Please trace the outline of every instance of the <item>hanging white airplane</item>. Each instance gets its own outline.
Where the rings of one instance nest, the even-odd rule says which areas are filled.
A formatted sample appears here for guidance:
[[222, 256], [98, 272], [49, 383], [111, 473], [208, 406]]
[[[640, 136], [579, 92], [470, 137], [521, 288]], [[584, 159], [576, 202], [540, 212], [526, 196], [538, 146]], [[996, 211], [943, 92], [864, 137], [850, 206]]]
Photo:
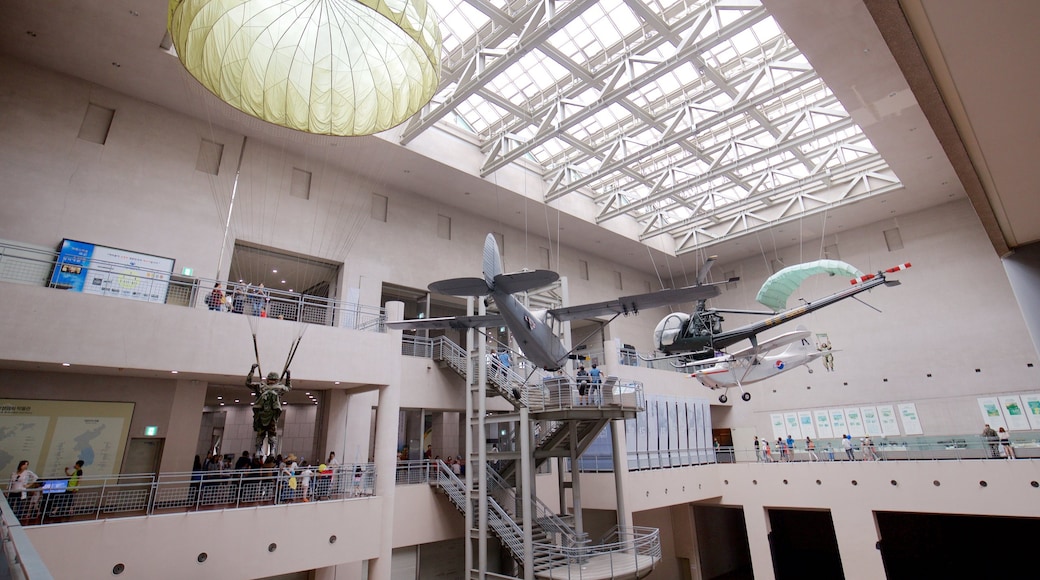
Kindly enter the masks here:
[[[744, 391], [742, 386], [777, 376], [779, 374], [809, 363], [828, 354], [811, 347], [809, 340], [810, 331], [800, 325], [796, 331], [789, 332], [729, 354], [725, 353], [715, 357], [690, 363], [684, 366], [695, 369], [690, 376], [699, 380], [703, 385], [712, 389], [726, 389], [718, 400], [724, 404], [728, 399], [727, 394], [730, 387], [740, 388], [743, 401], [751, 400], [751, 393]], [[768, 354], [786, 345], [788, 347], [778, 354]]]
[[609, 301], [544, 310], [530, 310], [514, 297], [514, 293], [546, 287], [560, 278], [556, 272], [540, 270], [504, 274], [501, 255], [493, 234], [487, 234], [483, 252], [483, 278], [458, 278], [435, 282], [429, 285], [430, 292], [458, 296], [491, 297], [499, 310], [497, 314], [405, 320], [387, 323], [390, 328], [404, 330], [473, 328], [507, 326], [526, 358], [535, 365], [549, 371], [559, 370], [571, 355], [563, 345], [555, 331], [557, 323], [599, 316], [637, 314], [640, 310], [707, 299], [719, 295], [721, 285], [738, 280], [734, 278], [714, 284], [703, 284], [624, 297]]

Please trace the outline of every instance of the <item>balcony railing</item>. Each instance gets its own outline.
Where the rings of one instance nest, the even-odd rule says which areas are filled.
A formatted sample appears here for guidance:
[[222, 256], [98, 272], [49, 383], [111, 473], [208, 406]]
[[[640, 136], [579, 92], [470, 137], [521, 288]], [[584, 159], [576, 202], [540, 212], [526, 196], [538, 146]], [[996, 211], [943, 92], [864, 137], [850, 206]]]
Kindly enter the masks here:
[[[74, 269], [77, 275], [85, 271], [84, 277], [96, 272], [89, 281], [98, 289], [92, 293], [186, 307], [300, 322], [310, 324], [348, 328], [365, 331], [385, 332], [385, 309], [345, 302], [320, 296], [266, 289], [261, 293], [258, 289], [234, 282], [202, 278], [184, 278], [165, 272], [136, 267], [131, 271], [126, 270], [125, 265], [94, 259], [78, 259], [75, 263], [61, 263], [59, 253], [0, 242], [0, 281], [67, 290], [69, 286], [52, 282], [53, 274], [63, 268]], [[220, 283], [225, 300], [219, 301], [209, 299], [216, 283]]]
[[339, 500], [373, 495], [376, 477], [374, 463], [340, 465], [320, 473], [316, 468], [308, 477], [301, 468], [291, 475], [271, 469], [166, 473], [157, 476], [146, 474], [99, 477], [83, 477], [74, 490], [67, 489], [67, 479], [42, 479], [22, 497], [20, 492], [4, 492], [16, 516], [23, 525], [41, 524], [167, 513], [241, 508], [301, 502]]

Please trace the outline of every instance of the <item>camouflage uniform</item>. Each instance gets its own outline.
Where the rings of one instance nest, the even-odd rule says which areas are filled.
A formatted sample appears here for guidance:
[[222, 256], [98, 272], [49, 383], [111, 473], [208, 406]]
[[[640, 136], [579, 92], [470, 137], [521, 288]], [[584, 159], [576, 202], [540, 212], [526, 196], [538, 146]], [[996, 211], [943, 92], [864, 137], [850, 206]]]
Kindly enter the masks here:
[[257, 455], [263, 455], [263, 445], [266, 437], [269, 447], [269, 455], [277, 455], [277, 424], [282, 412], [280, 397], [291, 389], [291, 382], [289, 370], [285, 371], [284, 383], [280, 382], [280, 378], [277, 372], [270, 372], [264, 382], [254, 382], [254, 374], [259, 366], [254, 363], [246, 379], [246, 386], [255, 392], [256, 400], [253, 406], [253, 427], [256, 434], [256, 441]]

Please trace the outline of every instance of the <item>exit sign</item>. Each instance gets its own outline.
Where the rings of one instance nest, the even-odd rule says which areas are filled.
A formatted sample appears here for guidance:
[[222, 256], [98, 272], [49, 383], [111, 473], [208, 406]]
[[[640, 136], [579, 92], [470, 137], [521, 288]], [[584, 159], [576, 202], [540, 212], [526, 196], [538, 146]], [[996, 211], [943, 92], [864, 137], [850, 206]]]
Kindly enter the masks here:
[[149, 437], [157, 435], [158, 431], [158, 426], [146, 426], [144, 430], [144, 434]]

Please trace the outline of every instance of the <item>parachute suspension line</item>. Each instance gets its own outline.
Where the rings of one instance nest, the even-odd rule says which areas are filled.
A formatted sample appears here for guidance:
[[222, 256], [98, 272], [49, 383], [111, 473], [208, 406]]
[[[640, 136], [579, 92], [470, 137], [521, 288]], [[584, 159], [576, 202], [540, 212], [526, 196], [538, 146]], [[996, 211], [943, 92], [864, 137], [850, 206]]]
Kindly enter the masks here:
[[661, 290], [665, 289], [664, 283], [659, 269], [653, 257], [650, 247], [645, 245], [646, 248], [657, 279], [659, 287]]
[[225, 223], [224, 232], [216, 269], [214, 277], [219, 280], [224, 256], [227, 245], [233, 211], [239, 183], [241, 168], [244, 156], [245, 148], [247, 141], [247, 137], [243, 137], [242, 144], [232, 188], [230, 200], [228, 205], [227, 216]]
[[756, 239], [758, 242], [760, 248], [760, 252], [767, 272], [771, 274], [773, 273], [769, 260], [762, 243], [761, 236], [760, 232], [756, 232]]
[[302, 339], [302, 331], [296, 338], [294, 342], [290, 348], [285, 364], [280, 375], [280, 379], [284, 379], [287, 372], [290, 366], [298, 348], [299, 344]]

